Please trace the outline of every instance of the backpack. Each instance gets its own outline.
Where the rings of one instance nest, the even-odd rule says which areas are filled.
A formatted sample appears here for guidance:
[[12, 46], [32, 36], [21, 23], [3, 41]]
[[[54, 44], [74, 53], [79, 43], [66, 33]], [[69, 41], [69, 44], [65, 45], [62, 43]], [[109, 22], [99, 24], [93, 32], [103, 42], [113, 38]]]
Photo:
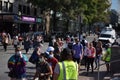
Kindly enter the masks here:
[[83, 48], [86, 44], [85, 45], [85, 40], [83, 39], [81, 43], [83, 46]]
[[36, 51], [34, 51], [30, 57], [29, 60], [30, 63], [35, 64], [38, 58], [38, 54], [37, 56]]

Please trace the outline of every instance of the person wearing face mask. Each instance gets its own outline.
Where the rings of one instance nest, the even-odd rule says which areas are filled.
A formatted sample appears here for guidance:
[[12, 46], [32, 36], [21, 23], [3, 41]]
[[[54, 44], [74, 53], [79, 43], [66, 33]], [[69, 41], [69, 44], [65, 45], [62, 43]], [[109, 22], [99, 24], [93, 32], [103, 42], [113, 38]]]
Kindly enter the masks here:
[[[54, 56], [54, 48], [50, 46], [50, 47], [47, 48], [47, 52], [46, 53], [47, 57], [47, 61], [52, 67], [53, 72], [55, 68], [55, 67], [58, 62], [58, 61]], [[52, 76], [51, 79], [52, 80]]]
[[48, 54], [47, 61], [50, 65], [51, 65], [53, 70], [54, 70], [56, 63], [58, 63], [58, 61], [54, 56], [53, 54], [50, 54], [51, 52]]
[[26, 64], [28, 61], [28, 60], [27, 56], [22, 54], [20, 46], [19, 48], [18, 46], [15, 50], [15, 54], [10, 57], [8, 61], [8, 67], [10, 71], [8, 75], [11, 79], [12, 80], [18, 80], [16, 79], [25, 80], [26, 78], [26, 72], [25, 68]]
[[50, 80], [50, 77], [52, 74], [53, 73], [52, 68], [49, 64], [45, 59], [45, 54], [43, 53], [41, 53], [37, 61], [36, 66], [36, 72], [34, 76], [33, 80], [37, 80], [36, 79], [38, 76], [39, 80]]
[[79, 70], [80, 68], [81, 62], [83, 58], [83, 46], [80, 42], [79, 38], [75, 38], [75, 42], [72, 47], [73, 57], [73, 61], [77, 62], [79, 66]]

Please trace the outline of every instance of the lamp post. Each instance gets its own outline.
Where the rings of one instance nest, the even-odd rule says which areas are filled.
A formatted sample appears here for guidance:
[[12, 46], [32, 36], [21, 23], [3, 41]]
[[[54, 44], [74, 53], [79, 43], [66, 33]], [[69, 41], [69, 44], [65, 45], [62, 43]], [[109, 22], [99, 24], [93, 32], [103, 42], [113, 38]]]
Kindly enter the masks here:
[[[49, 20], [53, 22], [53, 16], [54, 13], [52, 9], [50, 12], [51, 20]], [[50, 33], [51, 32], [52, 34], [53, 30], [53, 23], [52, 24]]]
[[78, 22], [79, 28], [78, 32], [79, 30], [79, 40], [80, 40], [82, 32], [82, 28], [83, 20], [81, 13], [78, 17]]
[[[21, 15], [22, 15], [21, 11], [18, 11], [18, 15], [20, 20], [21, 20]], [[18, 23], [18, 31], [20, 34], [20, 23]]]

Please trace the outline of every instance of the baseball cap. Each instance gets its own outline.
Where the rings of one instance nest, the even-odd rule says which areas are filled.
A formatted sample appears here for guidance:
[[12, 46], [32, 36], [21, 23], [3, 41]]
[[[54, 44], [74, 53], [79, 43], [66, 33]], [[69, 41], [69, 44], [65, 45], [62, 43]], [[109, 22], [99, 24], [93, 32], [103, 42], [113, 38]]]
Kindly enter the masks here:
[[54, 49], [51, 45], [50, 47], [48, 47], [46, 51], [48, 52], [52, 51], [53, 53]]

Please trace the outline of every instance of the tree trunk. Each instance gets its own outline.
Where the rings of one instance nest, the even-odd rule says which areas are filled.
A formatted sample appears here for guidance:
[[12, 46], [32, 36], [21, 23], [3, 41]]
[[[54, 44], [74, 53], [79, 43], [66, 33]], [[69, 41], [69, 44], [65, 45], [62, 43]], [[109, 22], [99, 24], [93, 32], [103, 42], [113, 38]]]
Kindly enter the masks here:
[[67, 19], [66, 24], [66, 32], [70, 31], [69, 30], [69, 19]]
[[91, 24], [89, 24], [89, 37], [91, 33]]

